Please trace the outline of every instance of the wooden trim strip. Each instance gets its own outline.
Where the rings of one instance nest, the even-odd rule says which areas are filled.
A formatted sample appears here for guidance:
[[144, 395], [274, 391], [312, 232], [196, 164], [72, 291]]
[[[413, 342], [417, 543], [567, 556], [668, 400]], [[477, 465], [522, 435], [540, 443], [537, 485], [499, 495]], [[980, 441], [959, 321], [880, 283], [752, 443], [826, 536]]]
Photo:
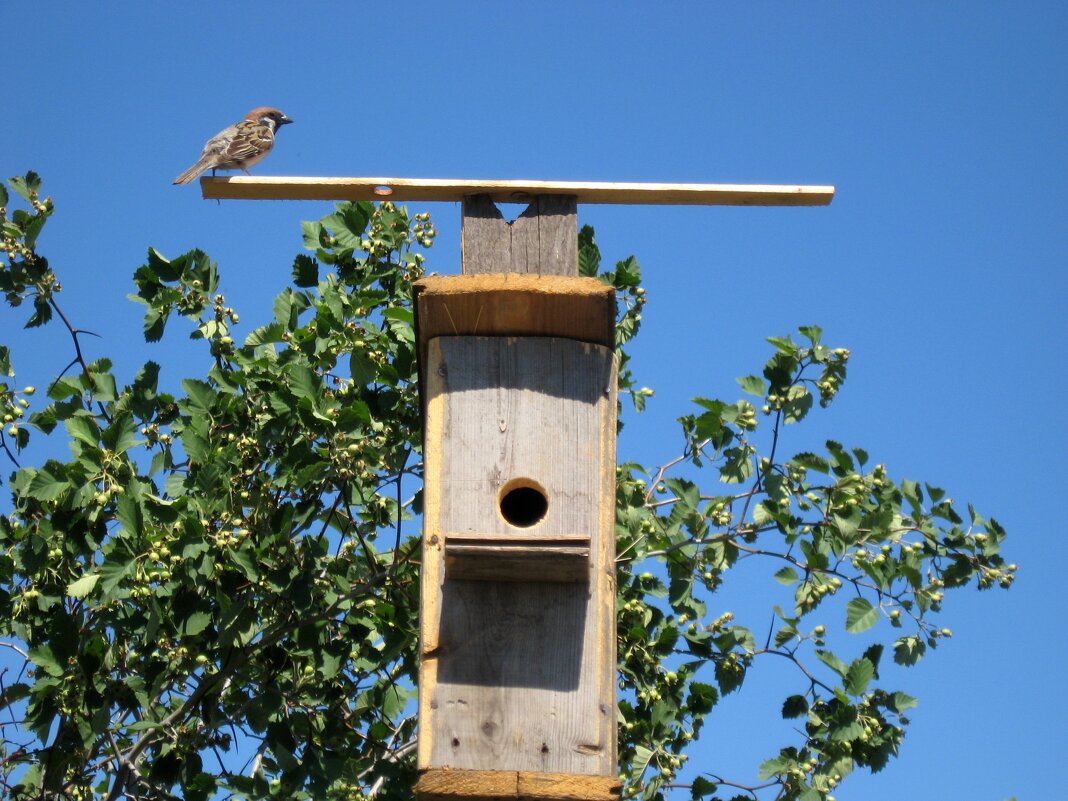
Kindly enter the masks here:
[[416, 796], [421, 801], [619, 801], [622, 786], [617, 777], [506, 771], [457, 770], [446, 768], [422, 771], [415, 787]]
[[468, 196], [487, 195], [495, 202], [525, 203], [537, 196], [550, 194], [575, 196], [579, 204], [705, 205], [758, 206], [822, 206], [831, 203], [835, 190], [833, 186], [719, 184], [693, 183], [645, 183], [511, 180], [415, 179], [388, 177], [275, 177], [251, 176], [203, 176], [200, 182], [203, 198], [210, 199], [400, 201], [457, 202]]

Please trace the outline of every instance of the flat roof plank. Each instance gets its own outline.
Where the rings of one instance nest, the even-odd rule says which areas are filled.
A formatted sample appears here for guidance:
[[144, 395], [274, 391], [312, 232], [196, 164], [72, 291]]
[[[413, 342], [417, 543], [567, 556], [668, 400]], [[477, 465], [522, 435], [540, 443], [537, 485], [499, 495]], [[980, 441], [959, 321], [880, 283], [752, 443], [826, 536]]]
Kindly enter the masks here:
[[465, 196], [488, 194], [494, 202], [523, 203], [538, 195], [575, 195], [579, 204], [783, 206], [819, 206], [829, 204], [834, 196], [834, 186], [709, 184], [697, 183], [641, 183], [499, 180], [414, 179], [381, 177], [308, 177], [206, 176], [200, 180], [203, 197], [209, 199], [315, 200], [379, 200], [443, 202], [461, 201]]

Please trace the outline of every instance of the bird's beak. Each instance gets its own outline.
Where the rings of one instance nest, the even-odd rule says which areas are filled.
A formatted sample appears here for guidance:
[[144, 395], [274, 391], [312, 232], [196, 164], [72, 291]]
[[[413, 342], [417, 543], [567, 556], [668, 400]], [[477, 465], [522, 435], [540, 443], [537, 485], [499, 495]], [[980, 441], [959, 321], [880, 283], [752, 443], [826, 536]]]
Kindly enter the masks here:
[[280, 125], [288, 124], [293, 122], [293, 120], [287, 116], [283, 115], [280, 119], [278, 123]]

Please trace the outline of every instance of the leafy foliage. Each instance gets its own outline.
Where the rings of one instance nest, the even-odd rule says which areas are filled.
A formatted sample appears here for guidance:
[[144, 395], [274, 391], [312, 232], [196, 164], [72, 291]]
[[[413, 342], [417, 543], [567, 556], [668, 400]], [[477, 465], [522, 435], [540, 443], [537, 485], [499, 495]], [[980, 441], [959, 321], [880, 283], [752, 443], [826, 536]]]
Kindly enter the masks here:
[[[58, 319], [70, 334], [75, 356], [38, 402], [33, 387], [15, 389], [12, 354], [0, 345], [0, 446], [14, 463], [35, 432], [65, 436], [73, 456], [15, 470], [9, 481], [12, 511], [0, 521], [0, 644], [12, 665], [0, 675], [0, 780], [5, 798], [302, 799], [409, 798], [413, 778], [421, 461], [412, 290], [435, 234], [429, 218], [390, 204], [342, 203], [327, 218], [302, 225], [306, 252], [294, 258], [291, 284], [274, 299], [272, 321], [235, 340], [240, 317], [220, 293], [219, 268], [200, 250], [169, 258], [152, 249], [134, 277], [147, 342], [161, 341], [175, 317], [213, 357], [207, 374], [177, 382], [152, 361], [122, 385], [106, 359], [86, 360], [80, 337], [56, 301], [62, 286], [35, 245], [53, 208], [32, 172], [8, 183], [29, 207], [12, 211], [0, 186], [1, 284], [9, 306], [32, 305], [28, 327]], [[700, 398], [681, 421], [686, 451], [655, 470], [628, 462], [618, 468], [620, 764], [628, 795], [660, 799], [672, 788], [694, 798], [758, 797], [821, 800], [854, 768], [880, 769], [895, 754], [916, 699], [877, 685], [886, 644], [899, 665], [912, 665], [952, 633], [932, 622], [949, 587], [1011, 585], [1015, 569], [999, 556], [1004, 530], [969, 508], [966, 520], [941, 489], [911, 481], [896, 482], [862, 450], [828, 441], [823, 452], [780, 455], [782, 430], [833, 400], [846, 376], [849, 351], [825, 347], [814, 325], [770, 341], [774, 351], [762, 372], [738, 382], [753, 401]], [[677, 777], [692, 743], [721, 697], [740, 690], [756, 659], [775, 656], [796, 666], [799, 686], [782, 703], [782, 716], [801, 725], [800, 738], [761, 764], [756, 785], [706, 770], [682, 786]], [[776, 625], [763, 641], [728, 612], [709, 613], [709, 599], [740, 559], [769, 560], [775, 581], [794, 590], [793, 608], [774, 608]], [[604, 272], [592, 229], [580, 232], [580, 270], [613, 284], [622, 302], [617, 341], [622, 347], [638, 332], [645, 298], [633, 256]], [[903, 629], [893, 643], [874, 642], [853, 656], [828, 650], [825, 625], [811, 625], [813, 612], [839, 611], [845, 633]], [[637, 387], [623, 350], [619, 386], [640, 411], [652, 390]], [[710, 470], [712, 493], [695, 482]]]

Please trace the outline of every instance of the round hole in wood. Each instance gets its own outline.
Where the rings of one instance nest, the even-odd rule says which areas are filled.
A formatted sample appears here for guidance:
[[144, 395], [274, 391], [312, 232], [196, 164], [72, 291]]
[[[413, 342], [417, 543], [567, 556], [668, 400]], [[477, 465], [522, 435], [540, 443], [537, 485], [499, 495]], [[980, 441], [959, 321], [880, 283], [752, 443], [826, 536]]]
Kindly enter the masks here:
[[499, 497], [499, 509], [504, 520], [511, 525], [520, 528], [528, 528], [542, 521], [548, 512], [548, 498], [544, 488], [531, 479], [519, 478], [508, 482], [502, 487]]
[[373, 188], [373, 192], [375, 195], [387, 197], [393, 194], [393, 188], [387, 185], [378, 185]]

